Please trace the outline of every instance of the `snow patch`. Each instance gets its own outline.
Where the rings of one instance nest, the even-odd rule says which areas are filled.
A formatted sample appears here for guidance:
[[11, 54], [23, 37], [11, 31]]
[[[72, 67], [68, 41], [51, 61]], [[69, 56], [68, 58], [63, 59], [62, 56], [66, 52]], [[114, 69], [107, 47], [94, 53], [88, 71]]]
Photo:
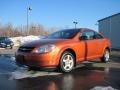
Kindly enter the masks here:
[[26, 68], [22, 68], [24, 67], [20, 68], [11, 73], [11, 75], [9, 79], [9, 80], [18, 79], [31, 78], [42, 76], [56, 75], [58, 75], [62, 73], [50, 72], [36, 71], [28, 71], [28, 69]]
[[105, 87], [106, 86], [97, 86], [89, 90], [118, 90], [113, 88], [114, 87], [109, 86]]
[[35, 40], [40, 40], [40, 39], [44, 37], [42, 36], [36, 36], [31, 35], [27, 36], [22, 36], [9, 38], [14, 42], [14, 46], [19, 46], [24, 43]]

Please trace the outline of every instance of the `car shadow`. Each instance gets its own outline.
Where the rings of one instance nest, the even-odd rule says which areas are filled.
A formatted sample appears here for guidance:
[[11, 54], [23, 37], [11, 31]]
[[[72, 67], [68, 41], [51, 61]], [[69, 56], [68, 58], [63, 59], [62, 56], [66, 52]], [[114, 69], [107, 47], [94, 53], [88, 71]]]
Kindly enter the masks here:
[[110, 56], [111, 61], [120, 63], [120, 49], [112, 49], [111, 56], [111, 58]]

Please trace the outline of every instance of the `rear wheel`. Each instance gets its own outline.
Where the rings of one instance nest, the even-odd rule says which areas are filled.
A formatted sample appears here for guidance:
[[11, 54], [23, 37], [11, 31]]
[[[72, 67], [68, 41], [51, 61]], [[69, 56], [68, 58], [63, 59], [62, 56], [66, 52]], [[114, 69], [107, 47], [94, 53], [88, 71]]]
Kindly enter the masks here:
[[68, 72], [72, 71], [72, 70], [74, 67], [75, 62], [75, 58], [73, 54], [71, 52], [67, 51], [65, 51], [62, 55], [60, 61], [60, 69], [64, 72]]
[[103, 56], [101, 59], [102, 62], [108, 62], [110, 57], [110, 51], [107, 49], [105, 49]]

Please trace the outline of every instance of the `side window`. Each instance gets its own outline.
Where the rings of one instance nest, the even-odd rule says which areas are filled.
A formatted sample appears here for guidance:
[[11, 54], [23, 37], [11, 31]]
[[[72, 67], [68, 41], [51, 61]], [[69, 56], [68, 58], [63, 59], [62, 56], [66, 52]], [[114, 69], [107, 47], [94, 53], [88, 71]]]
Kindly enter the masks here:
[[86, 30], [82, 32], [80, 36], [81, 39], [84, 40], [93, 40], [94, 38], [94, 32], [89, 30]]
[[57, 38], [61, 36], [61, 33], [56, 32], [56, 33], [52, 35], [56, 38]]
[[103, 36], [96, 32], [95, 31], [94, 39], [102, 39], [103, 37]]

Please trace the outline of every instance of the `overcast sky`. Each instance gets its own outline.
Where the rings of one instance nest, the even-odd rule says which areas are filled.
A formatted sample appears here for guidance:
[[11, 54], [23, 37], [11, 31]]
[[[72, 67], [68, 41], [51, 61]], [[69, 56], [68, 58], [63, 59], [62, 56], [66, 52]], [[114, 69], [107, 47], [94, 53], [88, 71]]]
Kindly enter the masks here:
[[70, 28], [74, 27], [73, 21], [75, 21], [79, 22], [77, 26], [78, 27], [85, 27], [95, 29], [99, 26], [95, 25], [97, 21], [98, 20], [103, 18], [120, 12], [120, 0], [0, 0], [0, 22], [3, 24], [10, 22], [15, 26], [24, 25], [26, 25], [27, 7], [27, 6], [31, 6], [32, 8], [32, 10], [29, 14], [29, 23], [38, 23], [43, 25], [46, 27], [54, 27], [65, 28], [69, 27]]

